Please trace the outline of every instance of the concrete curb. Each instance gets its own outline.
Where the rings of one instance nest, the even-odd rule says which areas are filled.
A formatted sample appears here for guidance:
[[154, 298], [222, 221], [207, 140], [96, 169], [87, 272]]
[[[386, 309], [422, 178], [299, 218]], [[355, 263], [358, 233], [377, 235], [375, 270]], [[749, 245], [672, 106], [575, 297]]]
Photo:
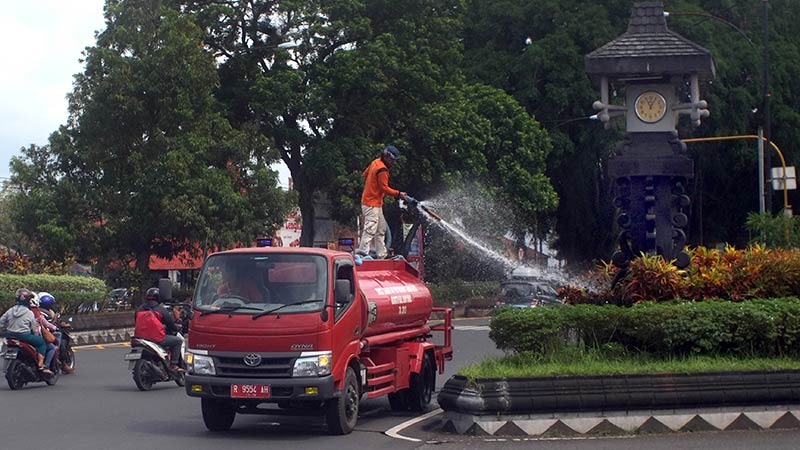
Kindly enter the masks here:
[[748, 372], [606, 376], [543, 377], [512, 379], [482, 379], [471, 381], [462, 376], [455, 376], [447, 381], [438, 396], [438, 402], [445, 412], [443, 429], [451, 433], [496, 436], [501, 435], [550, 437], [686, 431], [711, 431], [753, 429], [800, 428], [800, 371]]
[[800, 405], [786, 406], [647, 411], [624, 411], [600, 413], [576, 413], [528, 415], [507, 415], [479, 416], [446, 411], [443, 420], [443, 431], [452, 433], [479, 436], [522, 436], [546, 438], [555, 437], [610, 436], [632, 434], [658, 434], [678, 432], [800, 429]]
[[69, 333], [73, 340], [74, 345], [78, 346], [83, 345], [99, 345], [125, 342], [129, 342], [132, 336], [135, 328], [131, 327], [129, 328], [122, 328], [101, 330], [83, 331], [73, 331]]

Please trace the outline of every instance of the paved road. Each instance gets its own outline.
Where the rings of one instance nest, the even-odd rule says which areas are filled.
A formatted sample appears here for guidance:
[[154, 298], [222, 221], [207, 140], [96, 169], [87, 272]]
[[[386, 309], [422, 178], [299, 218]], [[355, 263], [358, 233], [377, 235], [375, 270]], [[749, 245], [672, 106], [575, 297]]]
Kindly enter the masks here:
[[[150, 392], [137, 391], [123, 358], [127, 348], [110, 346], [105, 348], [80, 349], [77, 353], [79, 372], [72, 376], [63, 376], [55, 387], [47, 387], [41, 383], [30, 385], [20, 391], [9, 391], [4, 382], [0, 385], [0, 449], [27, 450], [54, 448], [61, 450], [84, 449], [110, 449], [117, 450], [157, 448], [172, 449], [217, 450], [221, 448], [252, 449], [288, 445], [294, 447], [302, 444], [303, 450], [372, 449], [584, 449], [643, 450], [718, 449], [722, 450], [755, 449], [798, 449], [800, 432], [710, 433], [635, 437], [622, 439], [558, 440], [503, 439], [455, 436], [439, 433], [436, 416], [401, 431], [401, 435], [421, 440], [416, 442], [388, 437], [383, 432], [417, 417], [413, 413], [400, 414], [391, 411], [385, 398], [363, 402], [357, 429], [349, 436], [329, 437], [321, 419], [239, 415], [230, 432], [212, 433], [206, 431], [200, 415], [199, 400], [187, 396], [175, 384], [159, 384]], [[437, 380], [438, 387], [459, 367], [498, 353], [489, 339], [485, 320], [461, 320], [456, 323], [454, 360]]]
[[[3, 378], [0, 382], [0, 449], [131, 449], [156, 448], [185, 449], [218, 449], [223, 445], [234, 445], [238, 449], [263, 448], [266, 440], [270, 445], [283, 442], [302, 443], [304, 449], [361, 448], [377, 449], [414, 448], [417, 444], [388, 437], [382, 432], [417, 416], [412, 413], [392, 413], [385, 398], [363, 401], [361, 417], [353, 434], [331, 440], [319, 418], [238, 415], [233, 430], [227, 433], [211, 433], [206, 431], [202, 421], [198, 399], [187, 397], [183, 389], [172, 383], [157, 384], [152, 392], [140, 392], [135, 386], [123, 358], [128, 348], [121, 346], [80, 348], [77, 352], [78, 373], [62, 377], [56, 386], [48, 387], [42, 383], [29, 384], [21, 391], [9, 391]], [[454, 336], [454, 361], [447, 366], [447, 372], [436, 380], [440, 387], [460, 366], [497, 352], [487, 335], [486, 319], [458, 321]]]

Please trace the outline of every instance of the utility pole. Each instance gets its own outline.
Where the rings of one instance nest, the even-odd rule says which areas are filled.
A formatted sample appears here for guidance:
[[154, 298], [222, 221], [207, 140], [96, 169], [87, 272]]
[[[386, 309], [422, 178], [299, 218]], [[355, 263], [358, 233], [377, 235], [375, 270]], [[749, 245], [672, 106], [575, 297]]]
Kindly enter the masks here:
[[[769, 0], [762, 0], [764, 17], [763, 50], [763, 100], [764, 122], [764, 136], [768, 147], [772, 137], [771, 134], [770, 92], [769, 87], [769, 55], [768, 50], [769, 28]], [[766, 209], [768, 213], [772, 214], [772, 187], [766, 189], [765, 195]], [[771, 152], [767, 151], [765, 153], [764, 169], [768, 178], [772, 167], [771, 158]]]

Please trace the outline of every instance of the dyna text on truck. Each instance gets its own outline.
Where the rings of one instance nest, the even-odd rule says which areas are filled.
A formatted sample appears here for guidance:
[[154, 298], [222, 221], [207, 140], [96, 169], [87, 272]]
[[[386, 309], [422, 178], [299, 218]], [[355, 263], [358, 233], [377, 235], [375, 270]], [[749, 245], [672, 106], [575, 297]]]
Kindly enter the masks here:
[[[188, 395], [201, 398], [203, 420], [209, 430], [226, 430], [231, 427], [237, 414], [275, 414], [274, 406], [289, 411], [304, 412], [323, 411], [331, 434], [348, 434], [356, 426], [360, 399], [387, 395], [394, 410], [424, 410], [430, 401], [435, 387], [436, 372], [443, 373], [445, 360], [452, 360], [451, 327], [451, 309], [433, 308], [431, 295], [415, 268], [404, 260], [366, 260], [358, 266], [350, 253], [314, 248], [277, 248], [257, 247], [215, 253], [206, 259], [193, 296], [194, 315], [188, 341], [186, 388]], [[433, 325], [427, 323], [435, 310], [442, 320]]]

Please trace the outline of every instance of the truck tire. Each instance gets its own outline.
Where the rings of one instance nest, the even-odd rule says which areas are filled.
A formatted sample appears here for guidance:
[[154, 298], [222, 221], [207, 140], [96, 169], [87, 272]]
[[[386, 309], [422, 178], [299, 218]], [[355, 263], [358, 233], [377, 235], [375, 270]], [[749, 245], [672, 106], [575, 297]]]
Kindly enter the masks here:
[[355, 427], [358, 418], [360, 393], [356, 376], [352, 368], [348, 367], [345, 376], [341, 396], [330, 400], [326, 404], [326, 420], [330, 433], [336, 435], [342, 435], [349, 434]]
[[392, 411], [396, 411], [401, 412], [408, 411], [408, 403], [407, 399], [408, 389], [404, 389], [394, 393], [388, 394], [388, 398]]
[[435, 367], [430, 353], [426, 353], [424, 357], [420, 373], [411, 373], [410, 384], [407, 395], [408, 407], [411, 411], [421, 412], [425, 411], [432, 398], [433, 392], [435, 389]]
[[230, 404], [226, 402], [211, 399], [201, 398], [201, 405], [203, 420], [208, 430], [213, 431], [226, 431], [230, 429], [234, 421], [236, 413], [235, 408]]

